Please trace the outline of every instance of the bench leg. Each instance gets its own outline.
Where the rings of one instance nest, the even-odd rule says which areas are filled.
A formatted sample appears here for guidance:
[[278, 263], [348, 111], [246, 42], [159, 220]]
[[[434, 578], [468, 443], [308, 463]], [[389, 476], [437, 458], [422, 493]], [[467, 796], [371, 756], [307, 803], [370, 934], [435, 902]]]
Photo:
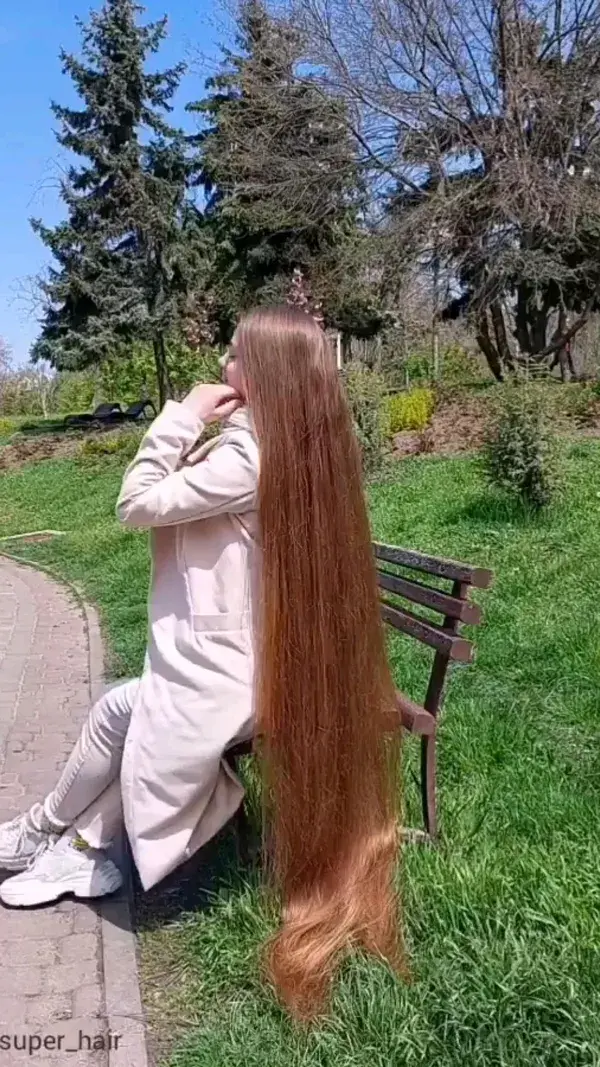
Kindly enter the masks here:
[[[232, 820], [235, 834], [238, 864], [243, 867], [249, 867], [251, 860], [251, 849], [252, 827], [245, 806], [245, 801], [243, 799]], [[226, 752], [223, 758], [234, 773], [238, 777], [238, 758], [230, 752]]]
[[436, 734], [421, 738], [421, 788], [423, 815], [426, 830], [432, 840], [437, 838], [436, 784], [436, 783]]
[[243, 800], [234, 817], [234, 823], [236, 838], [236, 845], [238, 862], [241, 867], [246, 868], [250, 867], [252, 856], [251, 842], [252, 836], [252, 826], [246, 810], [244, 801]]

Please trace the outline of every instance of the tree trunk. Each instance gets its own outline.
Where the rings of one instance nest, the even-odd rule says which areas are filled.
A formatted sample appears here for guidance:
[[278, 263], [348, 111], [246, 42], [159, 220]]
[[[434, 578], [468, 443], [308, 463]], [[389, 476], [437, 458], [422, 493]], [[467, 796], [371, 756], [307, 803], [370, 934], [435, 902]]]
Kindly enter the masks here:
[[159, 406], [161, 410], [164, 406], [166, 401], [172, 397], [172, 387], [169, 375], [167, 363], [164, 336], [160, 334], [153, 339], [153, 348], [155, 361], [159, 400]]
[[508, 338], [503, 310], [499, 301], [493, 301], [490, 308], [496, 343], [497, 351], [502, 365], [510, 370], [514, 370], [515, 367], [513, 355]]
[[579, 376], [575, 368], [573, 357], [573, 345], [572, 341], [568, 341], [566, 345], [566, 351], [567, 361], [572, 380], [579, 380]]
[[[569, 355], [570, 342], [566, 341], [556, 352], [551, 365], [551, 369], [555, 368], [558, 363], [563, 384], [571, 379], [572, 361]], [[568, 319], [565, 307], [562, 304], [559, 309], [557, 326], [552, 341], [559, 341], [566, 333], [568, 326]]]
[[530, 331], [528, 304], [530, 297], [530, 288], [526, 283], [522, 283], [518, 286], [515, 316], [515, 329], [517, 341], [520, 348], [523, 353], [530, 353], [532, 345]]
[[564, 384], [568, 379], [568, 374], [565, 357], [565, 351], [563, 347], [557, 351], [551, 367], [553, 370], [558, 364], [560, 372], [561, 380]]
[[501, 383], [504, 379], [503, 366], [490, 335], [487, 313], [483, 312], [478, 319], [476, 336], [477, 342], [486, 359], [489, 367], [495, 379]]
[[439, 310], [439, 257], [435, 253], [433, 261], [433, 285], [432, 318], [432, 375], [433, 381], [437, 381], [440, 377]]

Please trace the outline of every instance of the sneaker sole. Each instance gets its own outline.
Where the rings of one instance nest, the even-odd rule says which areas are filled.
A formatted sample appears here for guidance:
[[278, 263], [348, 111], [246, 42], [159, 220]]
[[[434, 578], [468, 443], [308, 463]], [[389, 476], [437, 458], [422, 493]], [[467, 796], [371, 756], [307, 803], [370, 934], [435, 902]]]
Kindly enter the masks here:
[[79, 882], [75, 879], [71, 879], [63, 883], [43, 884], [45, 883], [11, 887], [8, 882], [0, 887], [0, 899], [4, 905], [15, 908], [24, 907], [33, 907], [44, 904], [51, 904], [67, 896], [71, 895], [79, 899], [96, 899], [113, 894], [123, 887], [123, 878], [115, 866], [114, 872], [107, 872], [103, 879], [103, 886], [94, 886], [87, 877]]

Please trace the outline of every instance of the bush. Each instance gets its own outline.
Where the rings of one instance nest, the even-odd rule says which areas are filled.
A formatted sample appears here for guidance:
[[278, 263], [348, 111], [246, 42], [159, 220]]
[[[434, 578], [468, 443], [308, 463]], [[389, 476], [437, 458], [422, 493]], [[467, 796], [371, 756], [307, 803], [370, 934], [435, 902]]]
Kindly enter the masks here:
[[552, 410], [558, 417], [570, 420], [579, 426], [584, 426], [594, 419], [596, 411], [596, 397], [592, 386], [580, 383], [559, 384], [552, 388], [553, 394], [553, 401]]
[[92, 408], [98, 391], [97, 372], [90, 370], [78, 372], [62, 372], [59, 376], [55, 402], [56, 410], [61, 413], [68, 414], [84, 413]]
[[404, 383], [406, 388], [410, 388], [412, 384], [421, 385], [427, 385], [431, 380], [432, 375], [431, 358], [430, 354], [420, 351], [412, 351], [405, 359], [403, 363]]
[[19, 427], [19, 420], [13, 418], [0, 416], [0, 442], [6, 442], [12, 435], [18, 431]]
[[33, 433], [38, 434], [58, 432], [62, 430], [63, 426], [62, 420], [40, 416], [0, 416], [0, 439], [6, 440], [14, 435]]
[[[103, 363], [100, 369], [100, 387], [103, 399], [129, 404], [146, 397], [158, 402], [158, 393], [154, 353], [150, 345], [140, 342], [128, 350]], [[176, 339], [167, 343], [166, 352], [168, 369], [175, 397], [180, 399], [198, 382], [217, 382], [221, 380], [218, 350], [210, 347], [195, 351]]]
[[441, 362], [441, 378], [444, 383], [450, 385], [464, 385], [483, 381], [492, 376], [485, 371], [481, 358], [458, 343], [454, 343], [443, 352]]
[[95, 463], [115, 458], [126, 463], [133, 459], [138, 450], [142, 436], [140, 430], [126, 429], [89, 438], [82, 443], [77, 454], [80, 459], [91, 463]]
[[402, 393], [386, 398], [383, 406], [385, 434], [391, 438], [402, 431], [423, 431], [429, 423], [435, 409], [435, 397], [432, 389], [420, 388], [406, 393]]
[[375, 473], [381, 466], [385, 449], [385, 427], [382, 412], [385, 384], [381, 376], [358, 361], [347, 363], [342, 372], [342, 377], [345, 387], [356, 433], [361, 449], [364, 473], [368, 475]]
[[54, 391], [54, 380], [38, 372], [34, 369], [24, 368], [2, 377], [0, 381], [0, 414], [7, 417], [30, 416], [41, 416], [44, 412], [52, 407], [52, 395]]
[[490, 483], [505, 492], [517, 497], [528, 507], [538, 511], [550, 504], [559, 486], [560, 476], [557, 440], [551, 429], [543, 394], [540, 390], [529, 386], [510, 385], [502, 391], [496, 416], [488, 431], [484, 451], [484, 462]]

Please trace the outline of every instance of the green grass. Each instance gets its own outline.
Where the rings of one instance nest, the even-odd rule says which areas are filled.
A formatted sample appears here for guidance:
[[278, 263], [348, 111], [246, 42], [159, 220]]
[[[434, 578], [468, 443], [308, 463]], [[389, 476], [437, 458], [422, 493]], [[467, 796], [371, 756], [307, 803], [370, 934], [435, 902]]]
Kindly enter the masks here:
[[[599, 446], [585, 443], [570, 452], [568, 494], [550, 515], [535, 519], [488, 494], [474, 461], [416, 461], [402, 465], [398, 482], [371, 490], [373, 525], [378, 538], [493, 567], [496, 585], [481, 597], [486, 625], [477, 633], [477, 666], [454, 671], [440, 739], [440, 808], [443, 845], [436, 851], [410, 847], [405, 850], [403, 898], [413, 982], [401, 985], [383, 967], [357, 958], [346, 965], [337, 986], [331, 1020], [306, 1035], [293, 1029], [258, 978], [258, 948], [274, 922], [255, 885], [231, 882], [206, 909], [145, 931], [141, 941], [143, 967], [149, 981], [148, 1001], [172, 1046], [162, 1062], [170, 1067], [593, 1067], [600, 1064], [600, 648], [598, 637], [600, 526]], [[44, 463], [0, 479], [0, 535], [45, 527], [67, 530], [68, 536], [48, 544], [23, 546], [22, 553], [53, 566], [80, 585], [100, 607], [116, 670], [138, 671], [143, 653], [148, 566], [145, 536], [118, 530], [112, 514], [120, 474], [116, 460], [92, 469], [74, 461]], [[421, 697], [426, 663], [411, 643], [393, 640], [391, 653], [398, 682], [414, 696]], [[411, 812], [415, 809], [409, 762], [407, 773]]]
[[114, 508], [121, 477], [121, 465], [108, 456], [105, 461], [96, 463], [73, 460], [60, 460], [43, 462], [0, 476], [0, 537], [44, 529], [63, 531], [68, 535], [44, 544], [25, 545], [13, 540], [5, 549], [52, 567], [83, 589], [88, 597], [98, 605], [107, 639], [110, 673], [116, 677], [138, 673], [142, 661], [145, 639], [147, 593], [149, 570], [146, 534], [121, 529], [115, 519]]

